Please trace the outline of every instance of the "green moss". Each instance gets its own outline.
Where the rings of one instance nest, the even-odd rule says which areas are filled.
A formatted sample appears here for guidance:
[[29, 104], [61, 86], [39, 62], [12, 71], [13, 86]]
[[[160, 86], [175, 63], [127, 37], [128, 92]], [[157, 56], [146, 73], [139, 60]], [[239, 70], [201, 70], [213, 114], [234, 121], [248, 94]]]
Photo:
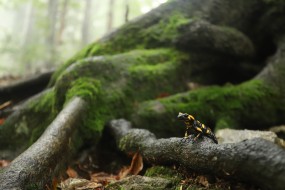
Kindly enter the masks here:
[[55, 99], [55, 95], [54, 90], [50, 90], [42, 96], [39, 100], [40, 101], [34, 101], [29, 104], [29, 114], [33, 115], [33, 117], [29, 117], [27, 121], [28, 126], [31, 131], [29, 135], [30, 136], [29, 145], [33, 144], [41, 135], [49, 124], [51, 123], [56, 116], [58, 112], [55, 108], [54, 105]]
[[166, 178], [174, 180], [175, 179], [176, 181], [180, 181], [182, 178], [181, 174], [174, 170], [168, 167], [164, 166], [154, 166], [152, 167], [147, 169], [145, 173], [145, 176], [150, 177], [159, 177]]
[[103, 56], [127, 52], [131, 50], [138, 49], [152, 48], [167, 47], [174, 47], [173, 41], [178, 34], [178, 30], [180, 26], [188, 22], [188, 19], [180, 13], [173, 13], [168, 15], [161, 21], [157, 20], [151, 27], [146, 28], [142, 27], [140, 23], [132, 23], [124, 25], [120, 30], [116, 31], [116, 35], [112, 35], [108, 38], [91, 44], [82, 50], [77, 54], [65, 63], [63, 65], [53, 76], [51, 81], [50, 86], [54, 85], [58, 78], [66, 68], [80, 60], [85, 58], [100, 55], [98, 56], [105, 55]]
[[85, 99], [88, 103], [88, 113], [85, 118], [80, 129], [81, 136], [87, 139], [99, 139], [105, 124], [108, 120], [115, 118], [123, 117], [128, 119], [133, 111], [137, 108], [137, 102], [148, 99], [158, 98], [162, 94], [168, 95], [185, 90], [185, 85], [183, 77], [185, 70], [183, 67], [183, 60], [188, 59], [188, 55], [180, 53], [171, 49], [155, 49], [153, 50], [136, 50], [112, 56], [108, 55], [100, 57], [81, 60], [71, 66], [58, 77], [55, 87], [56, 98], [55, 101], [56, 109], [61, 110], [64, 104], [68, 102], [73, 96], [79, 96]]
[[35, 101], [30, 103], [28, 107], [36, 112], [39, 112], [43, 110], [44, 108], [49, 109], [51, 109], [48, 111], [52, 111], [55, 115], [57, 112], [54, 107], [55, 99], [55, 94], [53, 89], [51, 89], [45, 93], [39, 100], [40, 101]]
[[191, 21], [183, 15], [180, 13], [172, 13], [172, 15], [162, 20], [157, 24], [150, 27], [140, 32], [143, 37], [145, 46], [146, 47], [169, 46], [173, 45], [172, 42], [179, 36], [179, 32], [178, 31], [181, 26], [187, 24]]
[[53, 86], [56, 82], [56, 81], [60, 75], [64, 72], [66, 68], [79, 60], [81, 60], [88, 56], [89, 51], [91, 50], [96, 43], [95, 43], [87, 46], [80, 51], [75, 55], [72, 57], [59, 67], [53, 75], [50, 81], [49, 86]]
[[[134, 115], [133, 119], [137, 126], [146, 127], [151, 126], [150, 129], [158, 134], [172, 134], [181, 135], [184, 129], [183, 124], [178, 122], [176, 118], [178, 112], [186, 112], [193, 115], [194, 117], [212, 128], [218, 124], [218, 127], [245, 128], [249, 128], [266, 127], [277, 122], [281, 122], [278, 119], [278, 103], [274, 97], [276, 94], [274, 90], [263, 84], [263, 82], [256, 80], [252, 80], [236, 86], [233, 85], [222, 87], [215, 86], [179, 94], [158, 100], [146, 102], [141, 105], [136, 115]], [[180, 125], [181, 127], [175, 129], [175, 126]]]
[[81, 146], [79, 145], [83, 143], [83, 141], [84, 140], [80, 138], [89, 139], [100, 139], [98, 138], [101, 134], [103, 129], [104, 123], [105, 121], [106, 123], [105, 117], [101, 117], [100, 113], [102, 109], [100, 104], [100, 97], [102, 94], [101, 89], [101, 85], [100, 81], [97, 80], [92, 78], [86, 77], [81, 77], [76, 80], [72, 81], [69, 86], [70, 86], [66, 94], [65, 100], [65, 104], [66, 103], [71, 99], [76, 96], [83, 98], [84, 100], [88, 102], [88, 110], [85, 117], [83, 118], [82, 125], [80, 125], [78, 139], [76, 139], [76, 146]]
[[237, 125], [233, 119], [228, 116], [229, 117], [220, 118], [216, 121], [215, 130], [216, 131], [221, 130], [219, 129], [232, 128], [236, 128], [233, 126], [237, 126]]
[[39, 190], [42, 188], [37, 184], [33, 183], [29, 183], [31, 184], [26, 185], [25, 190]]
[[66, 101], [67, 101], [76, 96], [80, 97], [84, 99], [89, 102], [94, 101], [96, 101], [97, 97], [100, 93], [101, 86], [100, 81], [96, 80], [92, 78], [84, 77], [83, 77], [71, 82], [71, 87], [67, 92], [66, 97]]

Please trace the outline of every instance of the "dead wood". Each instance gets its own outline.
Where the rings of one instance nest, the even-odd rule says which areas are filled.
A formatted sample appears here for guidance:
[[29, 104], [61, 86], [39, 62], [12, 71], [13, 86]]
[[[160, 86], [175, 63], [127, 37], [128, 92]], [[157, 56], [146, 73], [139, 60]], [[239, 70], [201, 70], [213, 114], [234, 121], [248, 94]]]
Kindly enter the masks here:
[[53, 70], [34, 76], [30, 77], [30, 78], [19, 81], [6, 86], [0, 87], [0, 97], [1, 97], [0, 101], [2, 102], [13, 99], [23, 99], [39, 92], [45, 88], [48, 84], [51, 77], [54, 72]]
[[115, 139], [120, 150], [121, 150], [127, 153], [139, 151], [145, 161], [154, 164], [176, 164], [188, 169], [201, 172], [209, 173], [225, 177], [235, 178], [236, 179], [249, 182], [261, 187], [263, 189], [285, 189], [284, 180], [285, 182], [285, 151], [281, 148], [273, 143], [263, 139], [258, 138], [250, 140], [246, 140], [238, 143], [226, 144], [215, 144], [209, 139], [205, 137], [194, 143], [192, 141], [184, 142], [179, 138], [157, 139], [154, 134], [144, 129], [131, 129], [130, 123], [124, 120], [114, 120], [109, 123], [108, 128]]
[[0, 189], [10, 190], [11, 189], [16, 190], [32, 188], [33, 189], [44, 189], [45, 184], [51, 184], [51, 179], [59, 174], [64, 168], [64, 164], [70, 154], [70, 149], [72, 146], [72, 136], [87, 107], [85, 102], [82, 98], [74, 97], [58, 115], [54, 121], [49, 126], [39, 139], [24, 152], [20, 155], [6, 168], [0, 173]]

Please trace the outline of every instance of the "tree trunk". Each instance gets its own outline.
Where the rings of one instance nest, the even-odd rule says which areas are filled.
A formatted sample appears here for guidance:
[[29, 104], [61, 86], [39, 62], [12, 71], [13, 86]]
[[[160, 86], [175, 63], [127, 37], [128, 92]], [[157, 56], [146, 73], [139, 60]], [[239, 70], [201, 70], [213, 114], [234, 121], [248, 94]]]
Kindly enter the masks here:
[[114, 10], [114, 6], [115, 0], [109, 0], [108, 8], [109, 8], [107, 16], [107, 32], [108, 32], [112, 31], [113, 27], [113, 20], [114, 20], [113, 16]]
[[28, 59], [26, 55], [30, 53], [29, 50], [28, 50], [32, 43], [32, 36], [34, 36], [34, 26], [35, 20], [34, 11], [33, 2], [28, 2], [24, 19], [24, 23], [23, 34], [24, 34], [23, 39], [21, 45], [21, 52], [20, 50], [21, 56], [21, 60], [23, 60], [22, 64], [24, 65], [23, 67], [24, 73], [31, 71], [32, 67], [30, 60]]
[[66, 22], [66, 17], [68, 10], [68, 8], [69, 0], [64, 0], [63, 5], [62, 3], [62, 8], [60, 16], [59, 30], [58, 31], [56, 41], [56, 46], [61, 45], [62, 41], [62, 34], [64, 33]]
[[129, 20], [129, 11], [130, 7], [129, 4], [129, 0], [125, 0], [125, 10], [124, 19], [126, 24]]
[[56, 0], [49, 0], [48, 3], [48, 31], [47, 42], [48, 54], [47, 67], [51, 68], [53, 66], [56, 59], [56, 25], [58, 10], [58, 1]]
[[83, 21], [82, 30], [82, 45], [83, 47], [89, 43], [90, 43], [90, 24], [91, 26], [93, 25], [89, 22], [92, 20], [91, 14], [92, 6], [92, 1], [90, 0], [85, 0], [86, 4], [85, 3], [85, 8]]

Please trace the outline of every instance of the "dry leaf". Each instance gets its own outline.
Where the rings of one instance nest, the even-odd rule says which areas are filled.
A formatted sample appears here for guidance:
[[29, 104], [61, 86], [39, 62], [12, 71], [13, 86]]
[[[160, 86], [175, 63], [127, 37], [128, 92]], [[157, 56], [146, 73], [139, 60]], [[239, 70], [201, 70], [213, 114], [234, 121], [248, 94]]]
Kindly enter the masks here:
[[87, 185], [80, 187], [74, 189], [79, 190], [86, 190], [99, 188], [104, 186], [100, 183], [93, 182], [89, 182]]
[[4, 118], [0, 118], [0, 125], [2, 125], [5, 121], [5, 119]]
[[68, 178], [68, 179], [60, 183], [58, 187], [59, 188], [63, 190], [74, 190], [75, 188], [82, 187], [88, 184], [90, 181], [85, 179], [73, 178]]
[[133, 175], [137, 175], [143, 168], [143, 160], [141, 155], [137, 152], [138, 153], [135, 153], [132, 159], [131, 165], [129, 167], [125, 167], [119, 172], [118, 177], [120, 179], [124, 178], [128, 175], [130, 174]]
[[0, 110], [5, 108], [11, 105], [12, 103], [12, 101], [8, 101], [0, 105]]
[[206, 187], [209, 187], [209, 183], [207, 178], [204, 176], [197, 176], [196, 180], [197, 180], [198, 183]]
[[78, 175], [76, 171], [70, 167], [68, 167], [68, 169], [66, 171], [67, 175], [71, 178], [75, 178], [79, 176]]
[[93, 182], [100, 183], [104, 185], [106, 185], [110, 183], [112, 181], [113, 181], [117, 180], [117, 176], [111, 175], [113, 174], [109, 174], [102, 172], [98, 172], [100, 173], [95, 173], [90, 176], [91, 177], [91, 181]]
[[11, 162], [7, 160], [0, 160], [0, 168], [5, 167], [7, 167]]
[[163, 92], [159, 94], [156, 98], [157, 99], [164, 98], [170, 96], [170, 94], [166, 92]]

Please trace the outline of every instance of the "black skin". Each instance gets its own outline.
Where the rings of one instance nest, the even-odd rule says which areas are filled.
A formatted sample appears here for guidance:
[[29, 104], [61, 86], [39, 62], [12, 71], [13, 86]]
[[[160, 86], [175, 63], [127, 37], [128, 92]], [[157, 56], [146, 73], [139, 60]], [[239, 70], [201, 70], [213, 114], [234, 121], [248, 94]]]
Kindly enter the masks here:
[[201, 136], [205, 136], [211, 139], [217, 144], [219, 144], [218, 143], [217, 139], [215, 135], [211, 130], [210, 128], [201, 123], [193, 117], [193, 116], [186, 113], [182, 113], [180, 111], [177, 117], [179, 120], [184, 121], [184, 122], [186, 126], [186, 130], [185, 134], [184, 139], [187, 139], [191, 136], [189, 135], [188, 134], [188, 130], [191, 134], [192, 132], [195, 136], [194, 141], [195, 141]]

